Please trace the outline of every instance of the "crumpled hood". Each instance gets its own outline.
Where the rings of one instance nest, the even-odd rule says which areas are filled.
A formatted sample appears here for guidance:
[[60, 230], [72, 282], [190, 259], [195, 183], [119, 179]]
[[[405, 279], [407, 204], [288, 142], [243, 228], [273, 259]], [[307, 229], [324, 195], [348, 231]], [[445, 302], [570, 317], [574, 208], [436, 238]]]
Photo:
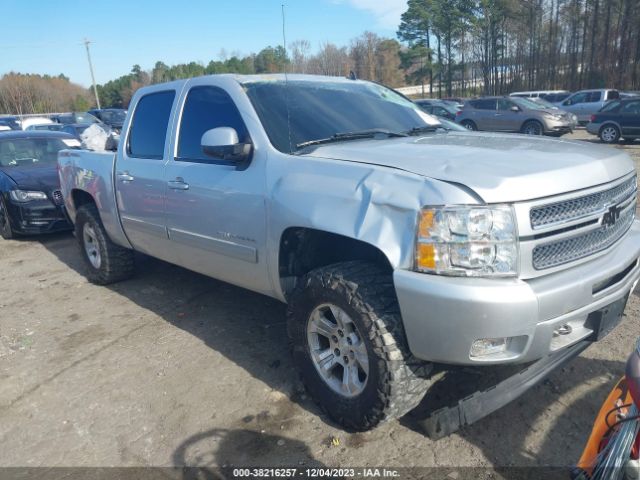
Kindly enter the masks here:
[[550, 196], [590, 187], [617, 179], [633, 171], [635, 166], [629, 156], [621, 150], [588, 142], [563, 140], [510, 134], [450, 132], [429, 134], [419, 137], [408, 137], [344, 142], [319, 146], [304, 156], [309, 156], [366, 163], [400, 169], [435, 179], [462, 184], [474, 190], [486, 203], [515, 202]]
[[19, 189], [43, 191], [48, 192], [55, 189], [58, 189], [60, 185], [57, 168], [57, 163], [47, 163], [47, 164], [23, 166], [0, 167], [0, 171], [11, 178], [16, 184]]

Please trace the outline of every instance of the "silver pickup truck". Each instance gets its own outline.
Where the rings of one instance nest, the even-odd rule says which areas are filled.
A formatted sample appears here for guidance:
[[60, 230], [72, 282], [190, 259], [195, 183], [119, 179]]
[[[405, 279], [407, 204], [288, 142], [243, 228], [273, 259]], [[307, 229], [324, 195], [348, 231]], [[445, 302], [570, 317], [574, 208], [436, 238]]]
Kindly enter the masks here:
[[[350, 79], [294, 75], [243, 76], [217, 75], [151, 86], [138, 90], [132, 99], [117, 154], [70, 150], [60, 152], [59, 170], [63, 195], [91, 281], [105, 285], [133, 275], [135, 250], [288, 303], [288, 328], [294, 360], [311, 395], [333, 419], [349, 428], [362, 430], [405, 414], [419, 403], [431, 385], [432, 365], [492, 365], [543, 361], [603, 337], [620, 320], [628, 297], [640, 278], [640, 225], [635, 219], [637, 182], [633, 163], [623, 151], [592, 144], [517, 135], [462, 132], [444, 127], [401, 95], [378, 84]], [[512, 384], [498, 402], [505, 402], [520, 391]]]

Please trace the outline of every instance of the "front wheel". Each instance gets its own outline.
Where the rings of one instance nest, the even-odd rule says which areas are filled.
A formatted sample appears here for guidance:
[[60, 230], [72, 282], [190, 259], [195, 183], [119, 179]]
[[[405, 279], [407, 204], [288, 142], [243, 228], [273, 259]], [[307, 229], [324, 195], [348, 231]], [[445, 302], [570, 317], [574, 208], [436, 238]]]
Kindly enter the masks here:
[[9, 213], [6, 207], [4, 199], [0, 198], [0, 235], [3, 239], [8, 240], [14, 238], [14, 233], [11, 226], [10, 222]]
[[86, 277], [94, 284], [105, 285], [130, 278], [134, 272], [134, 254], [132, 250], [118, 246], [110, 240], [102, 223], [97, 208], [91, 204], [87, 204], [78, 209], [75, 225], [75, 233], [86, 267]]
[[525, 123], [522, 128], [522, 133], [529, 135], [543, 135], [544, 129], [541, 123], [537, 121], [533, 120]]
[[407, 344], [391, 275], [375, 265], [356, 261], [331, 265], [314, 270], [303, 278], [291, 297], [288, 310], [288, 331], [293, 349], [294, 361], [311, 396], [334, 421], [349, 429], [368, 430], [382, 422], [402, 416], [419, 404], [430, 384], [428, 377], [432, 365], [412, 357]]
[[614, 125], [605, 125], [600, 129], [599, 136], [600, 140], [604, 143], [608, 144], [612, 144], [617, 143], [620, 138], [620, 132], [618, 128]]

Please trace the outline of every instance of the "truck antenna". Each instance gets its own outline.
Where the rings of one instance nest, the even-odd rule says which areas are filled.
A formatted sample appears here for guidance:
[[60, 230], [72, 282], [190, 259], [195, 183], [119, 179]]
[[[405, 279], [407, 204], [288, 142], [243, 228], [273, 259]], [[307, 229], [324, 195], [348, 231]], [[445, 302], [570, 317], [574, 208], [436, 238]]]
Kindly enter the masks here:
[[285, 82], [285, 102], [287, 114], [288, 139], [289, 147], [289, 153], [293, 153], [293, 147], [291, 135], [291, 126], [290, 117], [288, 80], [287, 67], [288, 54], [287, 49], [286, 39], [285, 18], [285, 5], [281, 3], [282, 23], [282, 30], [283, 44], [285, 56], [283, 63], [284, 74]]

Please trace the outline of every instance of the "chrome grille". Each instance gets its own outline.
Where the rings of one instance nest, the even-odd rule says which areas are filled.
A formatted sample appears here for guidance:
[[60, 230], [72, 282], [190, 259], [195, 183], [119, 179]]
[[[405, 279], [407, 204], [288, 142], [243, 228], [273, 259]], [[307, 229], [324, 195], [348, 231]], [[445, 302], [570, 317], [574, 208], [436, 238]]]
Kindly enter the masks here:
[[64, 199], [61, 191], [59, 190], [54, 190], [52, 193], [52, 198], [55, 205], [61, 205], [64, 203]]
[[622, 183], [610, 189], [580, 197], [568, 200], [532, 208], [530, 212], [530, 219], [532, 228], [536, 229], [556, 224], [573, 221], [605, 210], [607, 206], [617, 204], [632, 195], [636, 189], [636, 176], [633, 177]]
[[533, 267], [538, 270], [553, 267], [574, 261], [607, 249], [621, 238], [629, 229], [635, 217], [635, 201], [625, 209], [613, 226], [603, 226], [584, 234], [554, 242], [536, 246], [533, 250]]

